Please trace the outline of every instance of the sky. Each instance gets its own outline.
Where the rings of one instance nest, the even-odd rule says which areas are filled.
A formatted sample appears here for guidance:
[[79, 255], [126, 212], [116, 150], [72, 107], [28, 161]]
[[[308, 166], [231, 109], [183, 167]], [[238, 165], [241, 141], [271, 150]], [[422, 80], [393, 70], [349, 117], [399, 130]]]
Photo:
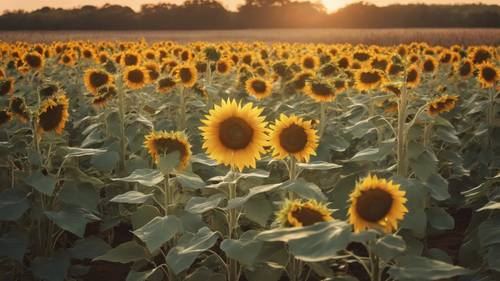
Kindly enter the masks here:
[[[31, 11], [45, 6], [54, 7], [69, 8], [87, 5], [101, 6], [107, 3], [123, 5], [129, 6], [135, 10], [139, 10], [142, 4], [156, 3], [160, 2], [181, 3], [185, 0], [167, 0], [163, 1], [155, 0], [0, 0], [0, 11], [22, 9]], [[470, 3], [479, 2], [489, 4], [498, 4], [500, 0], [418, 0], [368, 0], [366, 1], [381, 6], [397, 3], [401, 4], [410, 3], [448, 4], [463, 3]], [[312, 2], [322, 2], [329, 12], [334, 11], [352, 2], [358, 2], [361, 0], [312, 0]], [[236, 10], [238, 6], [244, 2], [244, 0], [219, 0], [227, 8], [231, 10]]]

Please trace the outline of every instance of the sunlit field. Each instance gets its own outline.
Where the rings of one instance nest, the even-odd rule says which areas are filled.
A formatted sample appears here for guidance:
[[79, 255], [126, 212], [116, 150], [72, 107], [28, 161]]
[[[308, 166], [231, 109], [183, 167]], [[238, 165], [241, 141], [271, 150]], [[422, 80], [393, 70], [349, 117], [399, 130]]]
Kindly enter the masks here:
[[0, 280], [125, 280], [129, 281], [164, 280], [276, 281], [281, 280], [500, 280], [500, 173], [498, 100], [500, 55], [498, 30], [436, 30], [313, 30], [297, 30], [177, 32], [98, 32], [2, 33], [0, 73]]

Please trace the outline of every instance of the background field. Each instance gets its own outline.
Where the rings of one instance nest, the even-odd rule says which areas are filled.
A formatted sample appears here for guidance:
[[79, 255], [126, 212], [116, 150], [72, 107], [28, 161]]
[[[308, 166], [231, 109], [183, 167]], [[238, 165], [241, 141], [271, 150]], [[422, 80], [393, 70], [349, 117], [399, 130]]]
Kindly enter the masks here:
[[238, 30], [184, 31], [6, 31], [0, 32], [0, 40], [10, 42], [18, 41], [39, 42], [50, 42], [60, 40], [135, 40], [143, 38], [149, 41], [171, 40], [183, 42], [200, 41], [244, 41], [248, 42], [257, 40], [267, 42], [283, 41], [292, 42], [327, 43], [356, 43], [390, 45], [413, 42], [426, 42], [432, 45], [448, 45], [457, 44], [468, 45], [481, 44], [500, 45], [500, 29], [495, 28], [489, 29], [455, 29], [450, 29], [260, 29]]

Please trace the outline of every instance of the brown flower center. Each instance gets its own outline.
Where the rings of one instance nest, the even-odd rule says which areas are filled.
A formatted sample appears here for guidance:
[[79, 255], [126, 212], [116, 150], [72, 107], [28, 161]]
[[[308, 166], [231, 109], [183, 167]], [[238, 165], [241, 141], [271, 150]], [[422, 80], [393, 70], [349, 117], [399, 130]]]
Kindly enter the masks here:
[[281, 132], [279, 136], [280, 144], [288, 153], [296, 153], [302, 151], [306, 146], [308, 138], [304, 128], [295, 124], [292, 124]]
[[357, 200], [356, 211], [359, 216], [363, 219], [369, 222], [375, 223], [386, 217], [390, 210], [392, 206], [393, 200], [392, 196], [386, 191], [379, 189], [371, 189], [369, 190], [363, 191]]
[[175, 139], [167, 138], [161, 138], [153, 140], [153, 146], [156, 150], [159, 157], [160, 156], [164, 154], [168, 154], [176, 151], [179, 152], [179, 161], [181, 161], [183, 157], [187, 154], [186, 146], [182, 143]]
[[303, 226], [309, 226], [319, 222], [325, 221], [324, 218], [323, 214], [314, 209], [310, 208], [306, 206], [304, 206], [294, 210], [291, 214], [292, 216], [299, 221], [302, 225]]
[[40, 56], [36, 55], [27, 55], [25, 58], [26, 63], [31, 67], [36, 69], [37, 68], [41, 67], [41, 65], [42, 61]]
[[39, 125], [44, 131], [48, 131], [56, 129], [62, 121], [64, 109], [64, 105], [60, 104], [58, 104], [58, 105], [50, 107], [48, 107], [46, 111], [41, 113], [39, 116], [39, 122], [38, 120]]
[[381, 76], [378, 73], [374, 72], [362, 72], [360, 76], [360, 81], [365, 84], [374, 84], [380, 81], [381, 80]]
[[252, 89], [258, 94], [262, 94], [266, 92], [267, 86], [265, 82], [261, 80], [253, 80], [251, 84]]
[[140, 84], [141, 84], [144, 82], [145, 78], [144, 72], [139, 69], [134, 69], [130, 71], [129, 71], [127, 75], [127, 80], [133, 83]]
[[312, 83], [311, 86], [312, 91], [315, 95], [322, 96], [330, 96], [334, 94], [334, 93], [331, 87], [326, 84], [322, 83]]
[[98, 88], [108, 83], [109, 79], [109, 77], [106, 73], [100, 72], [92, 72], [89, 77], [90, 84], [95, 88]]
[[495, 70], [493, 68], [489, 67], [486, 67], [482, 69], [481, 74], [482, 77], [485, 81], [490, 82], [494, 80], [496, 76], [497, 75]]
[[411, 83], [416, 82], [418, 75], [417, 71], [414, 69], [412, 69], [407, 75], [406, 81], [407, 83]]
[[179, 71], [179, 75], [182, 81], [182, 82], [186, 83], [191, 81], [193, 77], [193, 75], [190, 68], [181, 68]]
[[138, 64], [138, 57], [136, 55], [130, 54], [126, 54], [124, 57], [124, 64], [127, 66], [133, 66]]
[[254, 132], [252, 128], [244, 119], [237, 117], [230, 117], [220, 123], [219, 128], [219, 138], [222, 144], [226, 147], [230, 149], [237, 150], [244, 149], [251, 143]]

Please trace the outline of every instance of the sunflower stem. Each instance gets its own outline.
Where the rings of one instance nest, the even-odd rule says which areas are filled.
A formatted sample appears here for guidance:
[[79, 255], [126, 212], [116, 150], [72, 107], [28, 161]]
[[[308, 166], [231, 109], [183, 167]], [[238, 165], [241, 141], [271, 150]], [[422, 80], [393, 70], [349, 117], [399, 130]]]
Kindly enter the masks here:
[[119, 170], [119, 174], [123, 177], [126, 173], [126, 164], [125, 166], [126, 158], [126, 150], [125, 127], [125, 100], [123, 88], [118, 89], [118, 104], [119, 108], [120, 126], [120, 153]]
[[490, 130], [494, 127], [496, 111], [495, 113], [495, 100], [496, 92], [495, 87], [491, 87], [493, 88], [489, 89], [489, 99], [488, 118], [488, 123]]
[[181, 131], [186, 129], [186, 113], [185, 94], [185, 87], [181, 87], [181, 90], [179, 94], [180, 102], [179, 122], [178, 129]]
[[[238, 222], [237, 223], [238, 218], [237, 209], [233, 208], [229, 210], [228, 225], [228, 239], [237, 239], [236, 227]], [[237, 194], [237, 182], [238, 173], [236, 169], [232, 166], [231, 172], [230, 182], [228, 188], [228, 200], [232, 200], [236, 198]], [[227, 262], [229, 267], [228, 274], [228, 281], [238, 281], [238, 264], [236, 260], [229, 258]]]
[[[290, 156], [289, 159], [288, 169], [289, 171], [289, 180], [292, 181], [296, 179], [297, 177], [297, 169], [296, 160], [294, 156]], [[292, 200], [294, 199], [294, 193], [291, 191], [289, 191], [288, 194], [289, 199]]]
[[319, 139], [321, 139], [323, 135], [326, 128], [326, 112], [327, 104], [324, 102], [320, 102], [320, 124], [318, 135], [319, 135]]
[[[407, 138], [405, 129], [407, 114], [406, 109], [407, 111], [407, 87], [405, 82], [403, 86], [403, 92], [402, 90], [398, 102], [398, 113], [397, 136], [397, 175], [399, 176], [406, 177], [407, 173], [406, 162], [406, 136]], [[404, 80], [406, 82], [406, 76]]]
[[430, 148], [431, 144], [431, 140], [433, 124], [431, 122], [427, 121], [426, 120], [424, 129], [423, 142], [424, 148]]
[[370, 265], [371, 273], [370, 271], [371, 281], [380, 281], [381, 279], [379, 258], [377, 256], [373, 251], [373, 249], [371, 246], [369, 250]]

